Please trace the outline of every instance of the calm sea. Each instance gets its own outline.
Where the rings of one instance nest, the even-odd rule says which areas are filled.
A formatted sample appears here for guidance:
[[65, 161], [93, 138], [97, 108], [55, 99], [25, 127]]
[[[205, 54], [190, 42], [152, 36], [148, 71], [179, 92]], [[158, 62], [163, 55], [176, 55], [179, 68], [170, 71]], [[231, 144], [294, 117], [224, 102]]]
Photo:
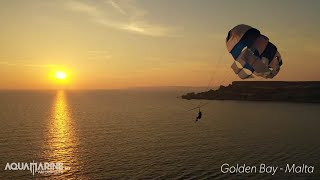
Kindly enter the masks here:
[[[109, 91], [0, 91], [0, 179], [25, 179], [46, 177], [60, 179], [68, 178], [73, 179], [216, 179], [224, 178], [229, 179], [241, 178], [274, 179], [291, 177], [320, 179], [320, 117], [320, 105], [312, 104], [260, 102], [212, 101], [202, 108], [203, 118], [198, 123], [193, 122], [198, 111], [187, 111], [198, 105], [199, 101], [193, 100], [189, 101], [176, 98], [184, 92], [174, 91], [115, 90]], [[311, 165], [315, 167], [313, 174], [286, 174], [282, 172], [278, 172], [273, 176], [269, 174], [224, 174], [219, 170], [223, 163], [257, 166], [261, 163], [285, 168], [286, 164]], [[61, 174], [33, 174], [29, 171], [11, 170], [4, 170], [7, 163], [22, 162], [63, 162], [64, 167], [70, 167]]]

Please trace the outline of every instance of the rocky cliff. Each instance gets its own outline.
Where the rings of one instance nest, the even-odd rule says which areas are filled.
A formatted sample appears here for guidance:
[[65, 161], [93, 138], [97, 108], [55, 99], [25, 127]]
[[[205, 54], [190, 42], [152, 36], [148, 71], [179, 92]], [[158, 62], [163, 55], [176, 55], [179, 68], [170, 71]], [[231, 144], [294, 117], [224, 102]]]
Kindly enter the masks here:
[[320, 103], [320, 81], [233, 81], [231, 85], [225, 86], [221, 86], [216, 90], [210, 90], [206, 92], [194, 93], [193, 92], [182, 96], [183, 99], [197, 99], [220, 100], [235, 100], [258, 101], [277, 101], [300, 102], [305, 102]]

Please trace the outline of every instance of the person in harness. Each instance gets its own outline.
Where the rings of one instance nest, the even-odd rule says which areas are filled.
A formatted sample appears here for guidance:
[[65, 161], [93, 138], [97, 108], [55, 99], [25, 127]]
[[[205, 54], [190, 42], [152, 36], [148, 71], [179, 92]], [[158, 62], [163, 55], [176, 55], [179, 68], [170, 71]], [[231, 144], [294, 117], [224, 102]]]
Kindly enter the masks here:
[[195, 121], [197, 122], [198, 120], [202, 118], [202, 113], [200, 109], [200, 106], [199, 109], [198, 116], [197, 116]]

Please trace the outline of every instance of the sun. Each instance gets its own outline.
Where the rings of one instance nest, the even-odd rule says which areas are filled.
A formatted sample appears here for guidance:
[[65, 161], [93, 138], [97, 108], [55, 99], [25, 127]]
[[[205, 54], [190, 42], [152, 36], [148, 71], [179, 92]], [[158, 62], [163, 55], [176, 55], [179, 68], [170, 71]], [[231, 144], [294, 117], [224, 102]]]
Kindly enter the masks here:
[[55, 77], [60, 80], [64, 80], [67, 79], [68, 76], [66, 72], [62, 71], [58, 71], [55, 73]]

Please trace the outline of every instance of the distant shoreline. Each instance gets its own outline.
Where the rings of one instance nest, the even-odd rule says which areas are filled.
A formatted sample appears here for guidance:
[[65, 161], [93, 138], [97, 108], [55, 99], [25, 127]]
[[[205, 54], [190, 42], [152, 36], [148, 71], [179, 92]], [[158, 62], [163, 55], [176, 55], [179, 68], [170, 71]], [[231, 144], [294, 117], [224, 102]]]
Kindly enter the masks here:
[[193, 92], [180, 96], [184, 99], [195, 99], [218, 100], [228, 100], [251, 101], [263, 101], [286, 102], [293, 102], [316, 103], [320, 103], [320, 81], [233, 81], [231, 85], [225, 86], [221, 86], [216, 90], [210, 90], [205, 92], [195, 93]]

